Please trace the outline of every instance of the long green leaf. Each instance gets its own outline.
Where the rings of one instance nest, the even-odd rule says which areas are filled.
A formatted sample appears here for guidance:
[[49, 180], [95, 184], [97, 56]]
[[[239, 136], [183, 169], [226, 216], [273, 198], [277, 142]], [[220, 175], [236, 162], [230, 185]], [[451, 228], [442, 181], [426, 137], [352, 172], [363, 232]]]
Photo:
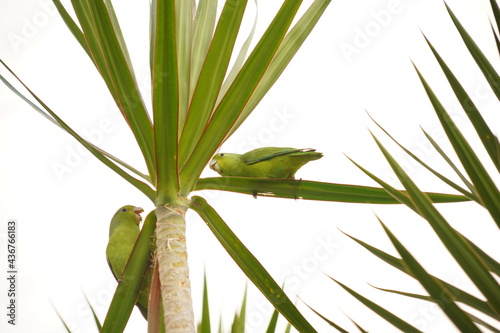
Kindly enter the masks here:
[[[490, 0], [490, 5], [491, 5], [494, 16], [494, 20], [496, 24], [496, 27], [499, 31], [500, 29], [500, 8], [496, 0]], [[496, 38], [496, 36], [495, 31], [493, 31], [493, 32]], [[499, 51], [500, 53], [500, 48]]]
[[341, 327], [331, 320], [321, 314], [306, 303], [303, 303], [307, 306], [317, 315], [321, 318], [331, 326], [337, 330], [342, 333], [349, 333], [349, 332]]
[[431, 144], [453, 170], [462, 181], [469, 189], [472, 195], [471, 200], [478, 202], [480, 202], [478, 197], [477, 192], [474, 186], [468, 179], [460, 170], [459, 168], [452, 160], [444, 151], [432, 137], [431, 135], [426, 132], [423, 128], [421, 128], [424, 134]]
[[[494, 318], [500, 319], [500, 316], [494, 312], [488, 303], [470, 294], [465, 291], [454, 286], [434, 276], [433, 277], [447, 288], [457, 301], [461, 302], [486, 314]], [[414, 278], [413, 272], [404, 265], [402, 259], [397, 258], [358, 239], [345, 233], [344, 234], [352, 239], [362, 246], [367, 250], [385, 262]], [[374, 287], [381, 290], [383, 288]], [[424, 298], [422, 298], [428, 300], [430, 299]]]
[[247, 2], [247, 0], [228, 0], [226, 2], [217, 25], [215, 33], [199, 76], [189, 109], [185, 125], [183, 129], [179, 145], [179, 165], [182, 167], [188, 159], [202, 135], [211, 115], [219, 93], [230, 59], [241, 23]]
[[500, 222], [500, 193], [494, 182], [487, 172], [474, 150], [470, 145], [457, 127], [417, 68], [415, 67], [418, 75], [445, 131], [456, 153], [475, 187], [482, 202], [500, 228]]
[[[127, 181], [146, 195], [150, 200], [154, 201], [154, 191], [146, 184], [133, 177], [116, 165], [105, 156], [103, 151], [88, 142], [78, 134], [60, 118], [30, 89], [19, 78], [0, 58], [0, 61], [6, 68], [24, 87], [33, 97], [50, 115], [48, 115], [41, 109], [30, 101], [25, 97], [11, 85], [7, 84], [8, 87], [19, 96], [20, 96], [47, 119], [54, 123], [72, 136], [95, 156], [99, 160]], [[0, 78], [3, 82], [7, 82], [1, 75]]]
[[286, 0], [256, 46], [238, 75], [213, 114], [207, 127], [186, 164], [181, 172], [181, 182], [187, 185], [185, 191], [190, 192], [194, 186], [203, 169], [217, 148], [222, 142], [252, 95], [262, 78], [284, 37], [302, 1], [300, 0]]
[[266, 333], [272, 333], [276, 332], [277, 323], [278, 319], [279, 313], [275, 308], [274, 310], [267, 328], [266, 331]]
[[258, 18], [258, 7], [257, 0], [254, 0], [256, 12], [252, 28], [247, 38], [240, 48], [238, 55], [235, 60], [231, 69], [227, 75], [222, 85], [217, 98], [216, 105], [218, 105], [220, 101], [223, 97], [233, 82], [240, 70], [243, 65], [245, 60], [251, 43], [256, 29]]
[[[379, 290], [390, 293], [401, 295], [406, 297], [413, 298], [430, 302], [437, 303], [435, 299], [430, 296], [411, 293], [395, 290], [383, 288], [375, 287], [377, 286], [371, 286]], [[471, 315], [470, 312], [466, 312], [469, 317], [475, 322], [483, 325], [483, 321], [479, 321], [476, 319], [478, 318]], [[451, 290], [450, 289], [450, 294], [454, 296], [454, 300], [458, 301], [456, 298], [456, 294]], [[497, 319], [498, 321], [498, 316], [494, 315], [492, 317]], [[442, 283], [441, 279], [436, 281], [438, 281]], [[449, 289], [447, 284], [445, 287]], [[486, 303], [486, 307], [488, 307]]]
[[244, 333], [245, 331], [246, 314], [247, 298], [247, 289], [245, 289], [245, 291], [242, 303], [239, 312], [235, 314], [233, 322], [231, 328], [231, 333]]
[[442, 284], [437, 281], [430, 275], [424, 269], [383, 223], [379, 220], [394, 246], [401, 256], [405, 265], [412, 271], [415, 277], [422, 285], [455, 325], [461, 332], [468, 333], [481, 332], [466, 313], [458, 307], [456, 303], [453, 300], [453, 296], [449, 290]]
[[120, 279], [102, 328], [101, 333], [119, 332], [123, 332], [140, 292], [142, 284], [142, 278], [146, 272], [150, 262], [150, 254], [153, 247], [153, 238], [156, 225], [156, 215], [154, 209], [146, 218], [141, 231]]
[[177, 59], [179, 82], [178, 96], [179, 104], [179, 114], [178, 125], [180, 129], [183, 126], [187, 113], [189, 101], [190, 77], [191, 56], [193, 16], [195, 8], [193, 8], [194, 4], [194, 0], [175, 0], [176, 12], [175, 18], [176, 28], [176, 39]]
[[54, 305], [51, 302], [51, 304], [59, 319], [63, 325], [66, 332], [68, 333], [72, 333], [69, 327], [66, 323], [66, 322], [61, 315]]
[[380, 185], [381, 185], [384, 190], [385, 191], [398, 202], [406, 205], [410, 208], [416, 211], [416, 209], [413, 205], [407, 194], [400, 190], [398, 190], [370, 172], [352, 159], [348, 157], [351, 162], [367, 175], [375, 181]]
[[[377, 122], [370, 116], [373, 122], [394, 142], [407, 154], [424, 167], [441, 180], [448, 185], [459, 192], [471, 199], [475, 201], [479, 201], [479, 198], [473, 194], [452, 181], [432, 168], [410, 151], [401, 144]], [[446, 160], [464, 182], [469, 186], [469, 182], [465, 179], [463, 179], [461, 174], [455, 167], [447, 157], [448, 156], [444, 155], [445, 160]], [[435, 142], [428, 135], [428, 137], [433, 145]], [[435, 146], [438, 150], [441, 154], [442, 150], [439, 149], [441, 148]], [[427, 135], [424, 130], [425, 135]]]
[[[239, 177], [215, 177], [211, 178], [203, 178], [198, 181], [194, 190], [221, 190], [254, 195], [295, 199], [299, 199], [357, 203], [386, 204], [396, 204], [400, 202], [387, 193], [383, 188], [378, 188], [365, 186], [329, 183], [301, 180], [264, 179]], [[433, 193], [427, 193], [434, 202], [455, 202], [468, 201], [469, 199], [460, 195]]]
[[500, 263], [494, 259], [486, 253], [480, 248], [466, 237], [463, 235], [461, 235], [468, 244], [481, 258], [481, 259], [491, 272], [495, 273], [498, 276], [500, 276]]
[[94, 61], [93, 56], [92, 58], [91, 52], [86, 42], [84, 34], [66, 10], [65, 8], [59, 0], [52, 0], [61, 17], [70, 31], [78, 42], [85, 51], [91, 60]]
[[329, 4], [332, 0], [315, 0], [311, 6], [294, 26], [287, 34], [280, 46], [276, 54], [258, 85], [249, 100], [247, 104], [228, 134], [226, 135], [226, 139], [237, 129], [254, 109], [277, 80], [310, 33]]
[[91, 310], [94, 320], [95, 323], [98, 330], [99, 331], [101, 331], [102, 326], [98, 317], [94, 309], [94, 308], [90, 302], [88, 298], [84, 293], [85, 298], [87, 303]]
[[[377, 289], [383, 291], [400, 295], [407, 297], [423, 300], [436, 303], [434, 299], [430, 296], [422, 295], [411, 293], [404, 292], [395, 290], [380, 288], [373, 286]], [[491, 331], [500, 333], [500, 330], [497, 329], [487, 323], [483, 320], [471, 314], [470, 312], [464, 311], [471, 319], [472, 321], [481, 325], [485, 327]], [[450, 290], [450, 291], [455, 297], [456, 295], [454, 292]]]
[[119, 109], [130, 127], [143, 154], [148, 170], [153, 182], [156, 183], [155, 164], [155, 158], [153, 144], [153, 128], [135, 80], [134, 73], [127, 60], [126, 51], [122, 50], [120, 40], [115, 33], [111, 17], [106, 6], [102, 0], [87, 0], [83, 1], [71, 0], [95, 63], [99, 71], [103, 77]]
[[414, 206], [422, 217], [426, 219], [450, 253], [472, 281], [488, 300], [491, 306], [496, 312], [500, 313], [500, 287], [478, 255], [467, 243], [447, 222], [439, 212], [433, 205], [429, 198], [423, 193], [419, 189], [378, 140], [374, 136], [374, 139], [400, 181], [406, 189]]
[[[132, 69], [132, 64], [128, 49], [123, 36], [116, 14], [113, 6], [111, 0], [104, 0], [109, 16], [110, 21], [113, 27], [114, 33], [122, 51], [125, 60], [127, 64], [128, 68]], [[134, 84], [137, 85], [135, 76], [133, 76]]]
[[361, 333], [369, 333], [368, 331], [363, 328], [363, 327], [351, 318], [348, 316], [347, 316], [350, 321], [356, 326]]
[[198, 4], [196, 14], [194, 18], [191, 57], [190, 80], [190, 91], [189, 98], [190, 100], [195, 89], [198, 78], [211, 42], [216, 19], [218, 0], [200, 0]]
[[422, 332], [408, 323], [387, 310], [361, 295], [345, 285], [329, 276], [328, 277], [332, 280], [341, 286], [345, 290], [366, 306], [383, 318], [393, 325], [401, 330], [406, 333], [413, 333]]
[[499, 37], [498, 37], [494, 27], [492, 23], [492, 32], [494, 36], [497, 48], [497, 50], [500, 54], [500, 41]]
[[210, 310], [208, 298], [208, 291], [206, 273], [204, 273], [203, 292], [202, 310], [202, 314], [201, 321], [198, 327], [198, 333], [211, 333], [210, 312]]
[[[63, 127], [52, 117], [35, 104], [25, 96], [11, 84], [0, 74], [0, 80], [13, 92], [22, 99], [36, 111], [42, 116], [61, 129], [65, 131]], [[89, 145], [108, 158], [140, 177], [149, 182], [151, 182], [150, 177], [139, 171], [130, 165], [109, 153], [96, 146], [90, 142], [85, 140]], [[0, 63], [4, 64], [0, 59]]]
[[500, 99], [500, 78], [494, 68], [462, 25], [449, 7], [445, 4], [447, 10], [463, 40], [466, 46], [487, 80], [494, 93], [495, 93], [498, 99]]
[[153, 108], [155, 147], [156, 156], [157, 192], [156, 205], [162, 205], [168, 202], [173, 203], [177, 201], [180, 187], [178, 176], [178, 167], [177, 160], [178, 152], [177, 139], [178, 135], [179, 95], [176, 42], [175, 0], [154, 0], [153, 5], [153, 11], [156, 15], [154, 30], [152, 75], [153, 93]]
[[312, 326], [307, 321], [279, 286], [260, 263], [229, 228], [213, 208], [202, 198], [198, 196], [193, 196], [190, 207], [198, 213], [203, 219], [225, 249], [247, 276], [271, 303], [299, 332], [316, 332]]
[[493, 133], [479, 112], [474, 103], [458, 80], [433, 46], [425, 36], [424, 37], [447, 78], [450, 85], [476, 131], [491, 159], [499, 172], [500, 172], [500, 154], [499, 150], [500, 144], [497, 137]]

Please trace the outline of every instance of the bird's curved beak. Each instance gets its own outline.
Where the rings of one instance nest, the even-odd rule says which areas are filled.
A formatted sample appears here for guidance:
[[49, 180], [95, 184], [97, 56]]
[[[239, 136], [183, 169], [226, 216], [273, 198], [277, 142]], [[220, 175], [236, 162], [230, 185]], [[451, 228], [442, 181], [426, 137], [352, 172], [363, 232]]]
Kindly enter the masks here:
[[135, 207], [131, 210], [136, 214], [136, 219], [139, 223], [142, 219], [142, 217], [143, 216], [139, 215], [145, 211], [140, 207]]
[[213, 170], [217, 172], [221, 171], [220, 170], [220, 168], [215, 159], [212, 159], [209, 164], [209, 167]]

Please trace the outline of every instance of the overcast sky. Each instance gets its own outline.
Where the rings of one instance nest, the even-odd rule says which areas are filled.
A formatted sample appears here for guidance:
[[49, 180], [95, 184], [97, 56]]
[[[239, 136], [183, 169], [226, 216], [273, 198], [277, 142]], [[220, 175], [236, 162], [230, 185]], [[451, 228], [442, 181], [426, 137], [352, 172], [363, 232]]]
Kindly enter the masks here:
[[[431, 40], [476, 102], [496, 134], [500, 127], [499, 104], [453, 28], [442, 1], [420, 0], [334, 0], [289, 67], [242, 127], [223, 145], [221, 152], [242, 152], [265, 145], [318, 149], [326, 156], [309, 164], [296, 174], [301, 179], [350, 184], [375, 185], [346, 158], [344, 153], [393, 185], [398, 185], [369, 135], [369, 128], [379, 134], [366, 112], [421, 158], [445, 173], [451, 173], [422, 135], [420, 125], [442, 145], [449, 147], [410, 61], [417, 65], [459, 125], [467, 134], [472, 132], [423, 38], [422, 32]], [[1, 315], [0, 328], [2, 332], [65, 332], [51, 303], [77, 332], [92, 332], [93, 322], [83, 294], [89, 298], [103, 321], [116, 284], [104, 258], [110, 220], [116, 209], [126, 204], [141, 206], [148, 212], [155, 207], [140, 193], [81, 148], [75, 140], [38, 115], [28, 105], [0, 84], [0, 227], [0, 268], [6, 272], [6, 239], [8, 218], [18, 220], [18, 326], [14, 330]], [[290, 298], [299, 295], [302, 300], [350, 331], [356, 330], [345, 314], [372, 332], [397, 332], [328, 279], [325, 273], [385, 306], [425, 332], [452, 332], [456, 331], [435, 306], [423, 302], [409, 301], [378, 291], [368, 285], [422, 293], [418, 284], [376, 259], [340, 232], [342, 231], [389, 252], [396, 254], [375, 216], [379, 216], [430, 272], [458, 286], [476, 292], [460, 269], [455, 266], [426, 223], [404, 207], [332, 203], [264, 198], [221, 192], [201, 193], [280, 284], [284, 282]], [[0, 1], [0, 56], [56, 113], [87, 138], [123, 160], [145, 171], [137, 146], [97, 71], [64, 25], [49, 0]], [[206, 269], [213, 322], [221, 315], [227, 327], [243, 298], [244, 290], [248, 285], [247, 332], [263, 332], [272, 312], [269, 304], [248, 281], [197, 215], [190, 211], [187, 216], [189, 262], [196, 318], [200, 317], [203, 273]], [[139, 3], [115, 6], [143, 94], [149, 97], [148, 48], [148, 5]], [[498, 259], [498, 231], [486, 213], [471, 203], [438, 206], [454, 227], [463, 232]], [[484, 52], [498, 67], [498, 59], [489, 24], [489, 1], [451, 0], [447, 1]], [[401, 163], [424, 191], [454, 192], [389, 144]], [[262, 33], [281, 1], [263, 1], [259, 4], [257, 36]], [[126, 332], [145, 331], [146, 323], [135, 309]], [[300, 308], [320, 332], [329, 332], [328, 326], [298, 301]], [[251, 1], [242, 34], [247, 34], [256, 10]], [[7, 281], [0, 278], [0, 300], [5, 300]], [[218, 176], [207, 168], [202, 176]]]

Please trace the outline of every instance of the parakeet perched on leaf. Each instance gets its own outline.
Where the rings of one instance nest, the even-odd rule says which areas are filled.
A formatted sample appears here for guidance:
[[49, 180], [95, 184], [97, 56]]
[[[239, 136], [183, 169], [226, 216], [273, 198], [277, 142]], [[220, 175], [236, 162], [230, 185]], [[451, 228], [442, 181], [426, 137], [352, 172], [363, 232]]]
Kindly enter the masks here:
[[[110, 268], [116, 280], [119, 281], [140, 232], [139, 224], [142, 219], [141, 214], [144, 209], [130, 205], [127, 205], [120, 208], [114, 215], [110, 223], [109, 240], [106, 250], [106, 257]], [[136, 304], [139, 308], [145, 319], [147, 319], [147, 311], [149, 292], [150, 280], [151, 282], [152, 269], [149, 269], [144, 278], [142, 289]]]
[[294, 179], [295, 174], [302, 166], [311, 161], [319, 159], [324, 155], [311, 148], [302, 149], [273, 147], [266, 147], [252, 150], [244, 154], [220, 153], [215, 155], [209, 164], [210, 168], [217, 172], [223, 176], [231, 176], [263, 178]]

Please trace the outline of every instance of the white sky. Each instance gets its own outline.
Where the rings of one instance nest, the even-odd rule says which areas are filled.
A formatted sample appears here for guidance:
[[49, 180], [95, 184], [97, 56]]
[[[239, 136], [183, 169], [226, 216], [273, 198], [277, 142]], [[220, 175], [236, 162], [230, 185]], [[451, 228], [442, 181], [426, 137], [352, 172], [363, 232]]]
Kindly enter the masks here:
[[[307, 180], [367, 185], [375, 185], [344, 157], [344, 153], [396, 186], [389, 169], [372, 141], [367, 128], [375, 130], [365, 110], [402, 142], [430, 164], [449, 174], [448, 170], [423, 137], [420, 124], [446, 146], [445, 138], [409, 59], [415, 62], [465, 132], [471, 130], [421, 35], [419, 28], [427, 35], [474, 98], [496, 134], [499, 130], [498, 103], [461, 43], [441, 1], [421, 0], [336, 0], [329, 8], [284, 74], [237, 133], [223, 146], [222, 151], [241, 152], [263, 146], [313, 147], [324, 153], [325, 157], [302, 168], [296, 176]], [[141, 205], [147, 212], [155, 208], [144, 196], [79, 147], [74, 140], [41, 117], [4, 86], [0, 84], [0, 203], [0, 268], [6, 272], [6, 221], [13, 218], [18, 221], [18, 327], [9, 326], [2, 311], [0, 326], [2, 332], [64, 332], [51, 302], [76, 332], [92, 332], [93, 323], [82, 293], [87, 295], [103, 320], [116, 284], [108, 268], [104, 255], [110, 218], [122, 204]], [[378, 215], [431, 273], [478, 294], [456, 265], [450, 265], [450, 259], [426, 223], [404, 207], [345, 204], [261, 198], [222, 192], [210, 192], [202, 194], [280, 284], [286, 280], [289, 297], [300, 296], [305, 302], [350, 331], [356, 329], [343, 312], [371, 332], [397, 332], [326, 277], [325, 273], [390, 309], [426, 332], [452, 332], [456, 331], [435, 306], [378, 291], [366, 284], [421, 293], [420, 285], [381, 262], [341, 233], [339, 229], [395, 255], [374, 214]], [[49, 0], [0, 1], [0, 55], [39, 96], [69, 124], [102, 147], [131, 164], [145, 170], [138, 149], [97, 71], [61, 21]], [[196, 214], [191, 211], [187, 214], [189, 258], [194, 304], [197, 318], [201, 311], [203, 269], [206, 269], [214, 324], [220, 313], [227, 326], [240, 306], [247, 280]], [[148, 5], [115, 5], [144, 94], [148, 97]], [[438, 206], [453, 225], [498, 259], [498, 230], [486, 213], [471, 203]], [[487, 1], [448, 0], [451, 7], [490, 59], [498, 58], [487, 19], [490, 12]], [[272, 308], [256, 289], [248, 283], [247, 332], [263, 332]], [[425, 191], [452, 191], [395, 149], [393, 152]], [[262, 0], [258, 7], [260, 34], [281, 2]], [[135, 310], [126, 332], [145, 331], [146, 323]], [[300, 307], [319, 332], [329, 332], [328, 326], [298, 302]], [[6, 303], [6, 278], [0, 279], [0, 302]], [[67, 172], [57, 173], [54, 166], [66, 165]], [[255, 10], [250, 2], [249, 23]], [[217, 176], [208, 168], [203, 176]]]

